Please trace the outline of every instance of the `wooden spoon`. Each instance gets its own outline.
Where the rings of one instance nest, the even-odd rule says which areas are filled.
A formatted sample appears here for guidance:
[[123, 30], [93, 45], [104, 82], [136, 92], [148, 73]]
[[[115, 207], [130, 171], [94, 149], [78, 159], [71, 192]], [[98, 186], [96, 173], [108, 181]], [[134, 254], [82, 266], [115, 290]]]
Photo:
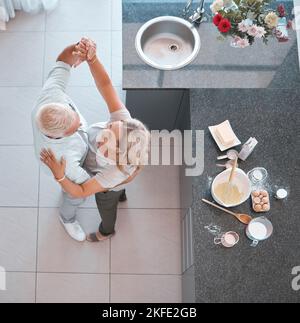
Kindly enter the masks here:
[[[227, 183], [225, 191], [226, 193], [226, 198], [229, 200], [227, 201], [232, 201], [234, 199], [235, 191], [235, 187], [232, 182], [236, 171], [238, 160], [238, 158], [235, 159], [232, 169], [231, 170], [231, 171], [228, 183]], [[227, 203], [225, 204], [229, 204], [231, 203]]]
[[216, 204], [209, 201], [205, 199], [202, 199], [203, 202], [212, 206], [223, 211], [232, 215], [237, 218], [240, 222], [247, 225], [251, 222], [253, 218], [250, 216], [246, 214], [243, 214], [235, 213], [217, 205]]
[[236, 169], [238, 164], [238, 159], [237, 157], [234, 161], [230, 176], [229, 180], [229, 184], [231, 184], [234, 176], [235, 174]]

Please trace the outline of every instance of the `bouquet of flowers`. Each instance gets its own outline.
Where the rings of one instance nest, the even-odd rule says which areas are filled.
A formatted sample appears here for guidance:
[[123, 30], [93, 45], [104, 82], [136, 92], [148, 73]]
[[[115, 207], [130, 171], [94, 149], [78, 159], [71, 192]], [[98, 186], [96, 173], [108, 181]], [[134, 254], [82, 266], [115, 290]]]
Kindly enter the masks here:
[[241, 48], [245, 48], [253, 44], [257, 39], [261, 39], [266, 45], [270, 36], [275, 36], [279, 39], [279, 35], [277, 29], [280, 21], [280, 17], [285, 17], [285, 10], [283, 5], [279, 6], [276, 12], [266, 8], [273, 0], [215, 0], [211, 6], [211, 9], [213, 13], [213, 22], [221, 34], [220, 39], [229, 36], [233, 37], [232, 44], [233, 47]]

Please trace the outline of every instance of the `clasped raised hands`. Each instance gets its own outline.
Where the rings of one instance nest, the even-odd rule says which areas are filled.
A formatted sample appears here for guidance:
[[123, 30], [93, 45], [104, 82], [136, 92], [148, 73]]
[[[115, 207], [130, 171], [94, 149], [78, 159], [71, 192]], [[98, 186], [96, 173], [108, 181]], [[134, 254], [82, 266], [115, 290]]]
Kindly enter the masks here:
[[76, 59], [75, 61], [74, 68], [78, 67], [81, 64], [85, 61], [86, 61], [90, 64], [92, 64], [97, 58], [97, 46], [95, 42], [88, 38], [84, 37], [83, 37], [79, 43], [75, 46], [75, 50], [73, 51], [73, 55]]

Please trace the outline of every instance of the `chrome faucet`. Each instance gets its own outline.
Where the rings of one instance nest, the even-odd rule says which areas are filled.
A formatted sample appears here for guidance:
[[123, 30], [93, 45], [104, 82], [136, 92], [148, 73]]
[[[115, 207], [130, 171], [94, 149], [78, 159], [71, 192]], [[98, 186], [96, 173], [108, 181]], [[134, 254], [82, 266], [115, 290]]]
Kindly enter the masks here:
[[190, 11], [191, 5], [192, 7], [193, 0], [188, 0], [184, 9], [183, 12], [184, 17], [187, 18], [187, 16]]
[[203, 21], [204, 20], [205, 10], [204, 8], [205, 0], [200, 0], [200, 3], [198, 7], [193, 13], [191, 16], [189, 16], [193, 2], [193, 0], [188, 0], [186, 5], [183, 11], [183, 14], [184, 18], [188, 20], [192, 23], [199, 26]]

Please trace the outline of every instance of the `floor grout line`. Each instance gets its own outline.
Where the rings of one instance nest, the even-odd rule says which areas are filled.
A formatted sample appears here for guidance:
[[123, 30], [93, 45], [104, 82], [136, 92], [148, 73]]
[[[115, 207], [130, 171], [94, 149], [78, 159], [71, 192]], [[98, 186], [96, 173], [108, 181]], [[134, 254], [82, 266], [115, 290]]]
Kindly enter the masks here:
[[[40, 89], [43, 87], [41, 86], [20, 85], [10, 85], [6, 86], [0, 85], [0, 89], [3, 88], [3, 89], [8, 88], [27, 88], [31, 89], [32, 88], [36, 89]], [[70, 84], [68, 87], [68, 89], [73, 88], [95, 88], [95, 86], [91, 84], [92, 85], [74, 85]], [[118, 84], [120, 85], [115, 85], [113, 86], [117, 89], [123, 90], [122, 85]]]
[[[64, 30], [65, 31], [61, 30], [26, 30], [22, 31], [22, 30], [7, 31], [6, 29], [5, 33], [6, 35], [11, 34], [27, 34], [34, 33], [36, 34], [41, 33], [39, 34], [46, 33], [71, 33], [94, 32], [92, 33], [101, 32], [106, 32], [115, 31], [115, 30], [109, 29], [87, 29], [83, 30], [85, 31], [72, 29], [68, 31]], [[4, 35], [4, 33], [0, 33], [0, 37], [2, 35]], [[120, 31], [118, 30], [116, 30], [116, 31]]]
[[21, 144], [23, 145], [19, 144], [0, 144], [0, 147], [34, 147], [34, 145], [32, 144]]
[[6, 273], [27, 274], [47, 274], [52, 275], [50, 274], [59, 275], [93, 275], [114, 276], [182, 276], [182, 274], [178, 274], [160, 273], [162, 274], [154, 273], [107, 273], [87, 272], [61, 272], [41, 271], [22, 271], [10, 270], [6, 270]]
[[[38, 257], [39, 239], [39, 221], [40, 213], [40, 209], [38, 206], [37, 210], [37, 226], [36, 243], [36, 263], [35, 268], [36, 266], [35, 279], [35, 304], [37, 301], [37, 297], [38, 279], [38, 274], [37, 276], [38, 268]], [[39, 206], [40, 200], [40, 172], [41, 170], [39, 166], [38, 186], [38, 204]]]
[[148, 273], [111, 273], [111, 277], [116, 276], [159, 276], [157, 277], [165, 276], [169, 276], [180, 277], [183, 275], [180, 273], [176, 274], [162, 273], [161, 274], [155, 273], [154, 274]]
[[[113, 1], [111, 1], [110, 5], [111, 11], [111, 15], [110, 19], [111, 27], [110, 35], [111, 39], [111, 54], [110, 65], [111, 73], [112, 83], [114, 83], [113, 76], [113, 61], [112, 63], [113, 57], [113, 34], [112, 30], [113, 20]], [[111, 267], [112, 249], [112, 243], [110, 238], [109, 240], [109, 298], [108, 302], [111, 303]]]
[[113, 9], [113, 2], [112, 0], [110, 4], [111, 10], [110, 23], [111, 27], [110, 32], [111, 45], [110, 52], [111, 50], [110, 55], [110, 72], [112, 83], [114, 83], [113, 74], [113, 65], [112, 61], [113, 57], [113, 39], [112, 24], [113, 24], [112, 20], [113, 12], [112, 13]]
[[[32, 206], [8, 206], [2, 205], [0, 208], [5, 209], [3, 208], [10, 209], [39, 209], [41, 210], [46, 209], [44, 210], [53, 209], [59, 209], [59, 206], [47, 207]], [[167, 208], [161, 207], [159, 208], [119, 208], [118, 210], [158, 210], [156, 211], [162, 210], [166, 210], [175, 211], [184, 210], [187, 208]], [[79, 208], [79, 210], [96, 210], [97, 212], [97, 207], [81, 207], [83, 208]]]
[[111, 282], [112, 275], [111, 270], [112, 264], [111, 259], [112, 261], [112, 243], [110, 238], [109, 249], [110, 247], [109, 258], [109, 303], [111, 303], [112, 299], [111, 295], [112, 289], [111, 291], [112, 281]]
[[35, 210], [33, 209], [38, 209], [38, 206], [8, 206], [2, 205], [4, 206], [0, 206], [0, 209], [31, 209]]
[[[39, 229], [40, 209], [40, 196], [41, 192], [40, 192], [41, 172], [41, 167], [39, 164], [38, 183], [38, 207], [37, 226], [36, 246], [36, 272], [35, 291], [35, 303], [37, 303], [38, 282], [38, 274], [37, 276], [38, 268], [38, 262], [39, 238]], [[46, 34], [47, 18], [47, 14], [45, 14], [45, 19], [44, 23], [45, 23], [44, 41], [44, 45], [43, 52], [44, 52], [43, 59], [43, 63], [42, 78], [44, 81], [45, 77], [45, 71], [46, 51]]]

